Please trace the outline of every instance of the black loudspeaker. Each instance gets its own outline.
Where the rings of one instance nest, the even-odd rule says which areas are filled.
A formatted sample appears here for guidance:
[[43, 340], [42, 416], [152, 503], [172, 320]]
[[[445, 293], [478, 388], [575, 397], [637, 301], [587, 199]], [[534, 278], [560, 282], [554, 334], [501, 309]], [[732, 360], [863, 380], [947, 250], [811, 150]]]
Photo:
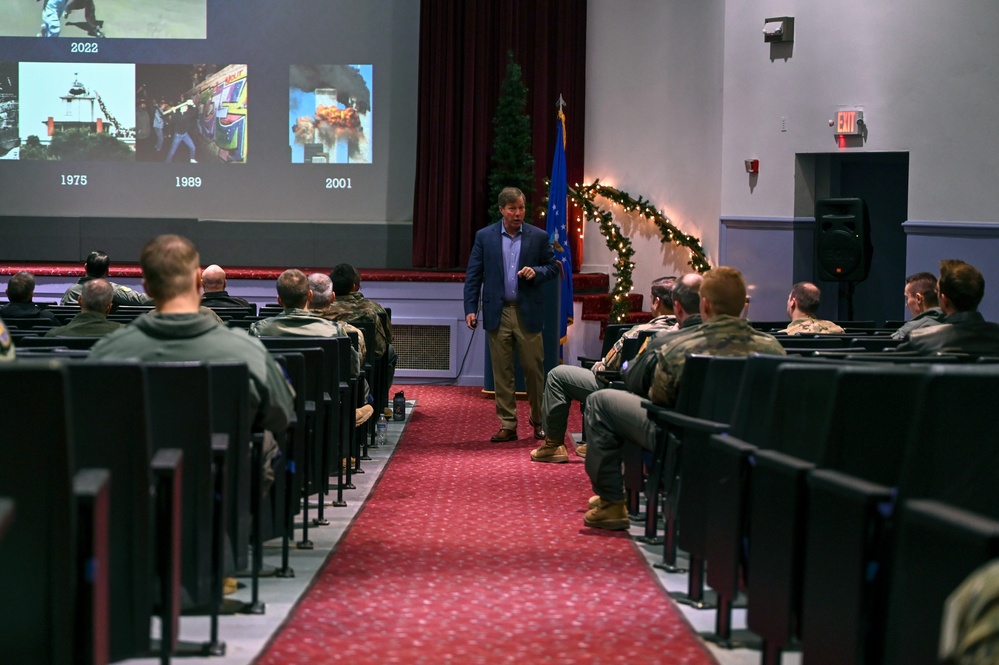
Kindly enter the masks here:
[[818, 279], [824, 281], [840, 281], [857, 282], [865, 280], [869, 273], [873, 251], [871, 242], [868, 210], [864, 200], [857, 198], [829, 198], [816, 201], [815, 259]]

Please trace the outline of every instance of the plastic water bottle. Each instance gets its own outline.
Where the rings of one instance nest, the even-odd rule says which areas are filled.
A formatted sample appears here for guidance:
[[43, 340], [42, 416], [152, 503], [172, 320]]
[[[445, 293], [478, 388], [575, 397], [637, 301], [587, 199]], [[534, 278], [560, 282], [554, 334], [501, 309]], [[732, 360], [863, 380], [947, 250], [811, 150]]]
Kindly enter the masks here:
[[375, 447], [387, 445], [387, 421], [384, 414], [381, 414], [377, 421], [376, 428]]

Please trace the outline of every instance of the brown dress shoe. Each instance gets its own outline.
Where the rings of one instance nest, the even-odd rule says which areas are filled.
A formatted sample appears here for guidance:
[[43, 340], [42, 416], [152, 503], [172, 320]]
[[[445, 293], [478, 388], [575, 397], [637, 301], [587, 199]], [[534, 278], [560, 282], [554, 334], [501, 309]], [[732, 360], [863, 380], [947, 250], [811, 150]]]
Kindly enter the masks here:
[[505, 442], [517, 440], [517, 433], [515, 429], [501, 428], [491, 438], [491, 442]]
[[529, 421], [533, 429], [533, 435], [535, 439], [539, 440], [543, 440], [547, 437], [542, 423], [534, 423], [533, 421]]

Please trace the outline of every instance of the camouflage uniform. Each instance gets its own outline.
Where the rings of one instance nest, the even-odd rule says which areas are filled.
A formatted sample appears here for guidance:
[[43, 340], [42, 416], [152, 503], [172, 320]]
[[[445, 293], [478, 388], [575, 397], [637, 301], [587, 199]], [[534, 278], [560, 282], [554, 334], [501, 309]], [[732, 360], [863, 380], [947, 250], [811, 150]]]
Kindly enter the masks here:
[[[259, 337], [270, 336], [342, 337], [347, 337], [350, 331], [347, 324], [332, 321], [322, 318], [307, 310], [296, 308], [287, 308], [279, 315], [258, 321], [253, 323], [248, 331], [251, 336]], [[361, 357], [357, 349], [351, 348], [352, 369], [351, 376], [356, 377], [360, 375]], [[364, 337], [359, 335], [359, 343]]]
[[991, 665], [999, 662], [999, 587], [999, 560], [995, 560], [972, 573], [948, 598], [945, 604], [940, 649], [941, 662], [953, 665]]
[[672, 407], [675, 403], [686, 356], [692, 353], [723, 356], [746, 356], [752, 353], [787, 355], [781, 345], [773, 336], [756, 330], [744, 319], [726, 315], [718, 315], [671, 343], [657, 350], [659, 362], [648, 398], [660, 406]]
[[2, 320], [0, 320], [0, 362], [7, 361], [11, 361], [15, 359], [15, 349], [13, 341], [9, 331], [4, 324]]
[[[624, 500], [623, 482], [621, 472], [623, 444], [629, 442], [649, 450], [654, 448], [656, 429], [642, 405], [642, 396], [620, 390], [606, 389], [594, 392], [587, 400], [586, 419], [588, 445], [585, 467], [595, 493], [606, 501], [615, 502]], [[673, 406], [686, 357], [690, 353], [714, 355], [745, 356], [754, 353], [786, 355], [776, 338], [752, 328], [746, 320], [726, 315], [717, 315], [699, 326], [670, 334], [668, 343], [655, 350], [659, 360], [649, 398], [660, 406]]]
[[388, 346], [392, 341], [391, 324], [386, 317], [387, 324], [383, 326], [380, 314], [384, 314], [385, 310], [377, 302], [366, 299], [359, 291], [342, 296], [338, 296], [330, 305], [323, 309], [313, 311], [317, 315], [330, 320], [352, 322], [365, 321], [374, 322], [376, 327], [375, 352], [378, 357], [384, 356]]
[[840, 334], [844, 333], [844, 329], [832, 322], [811, 317], [804, 317], [795, 320], [790, 323], [788, 327], [777, 332], [792, 335], [803, 334]]
[[622, 359], [620, 355], [626, 339], [637, 339], [643, 331], [654, 330], [658, 331], [673, 330], [677, 328], [676, 316], [671, 315], [663, 315], [654, 318], [647, 323], [634, 326], [621, 335], [604, 358], [593, 365], [592, 370], [594, 374], [604, 370], [614, 371], [621, 368]]
[[[591, 393], [606, 387], [606, 383], [599, 381], [596, 376], [598, 365], [614, 370], [619, 369], [622, 361], [620, 352], [623, 342], [619, 341], [603, 360], [597, 363], [591, 371], [579, 366], [571, 365], [559, 365], [550, 370], [546, 377], [542, 405], [542, 420], [548, 439], [560, 442], [564, 440], [570, 408], [572, 401], [584, 402]], [[676, 324], [675, 316], [664, 315], [656, 318], [647, 323], [634, 326], [622, 335], [622, 340], [626, 337], [636, 338], [642, 330], [658, 329], [662, 332], [671, 330]]]
[[[145, 306], [153, 304], [153, 299], [126, 286], [117, 284], [103, 278], [113, 287], [114, 291], [112, 301], [116, 305], [136, 305]], [[85, 283], [97, 278], [85, 276], [67, 290], [62, 297], [60, 303], [62, 305], [69, 305], [78, 304]]]

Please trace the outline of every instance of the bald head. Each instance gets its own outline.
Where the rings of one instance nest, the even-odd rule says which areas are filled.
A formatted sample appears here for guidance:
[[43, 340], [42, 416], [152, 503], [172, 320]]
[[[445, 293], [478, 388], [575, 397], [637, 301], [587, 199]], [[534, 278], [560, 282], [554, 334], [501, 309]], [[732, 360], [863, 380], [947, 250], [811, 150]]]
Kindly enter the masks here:
[[216, 292], [225, 290], [226, 282], [226, 273], [220, 266], [213, 264], [205, 268], [202, 274], [202, 281], [205, 292]]
[[703, 279], [702, 275], [695, 273], [689, 273], [684, 275], [674, 284], [672, 297], [674, 309], [678, 322], [682, 323], [690, 315], [700, 313], [700, 290]]

